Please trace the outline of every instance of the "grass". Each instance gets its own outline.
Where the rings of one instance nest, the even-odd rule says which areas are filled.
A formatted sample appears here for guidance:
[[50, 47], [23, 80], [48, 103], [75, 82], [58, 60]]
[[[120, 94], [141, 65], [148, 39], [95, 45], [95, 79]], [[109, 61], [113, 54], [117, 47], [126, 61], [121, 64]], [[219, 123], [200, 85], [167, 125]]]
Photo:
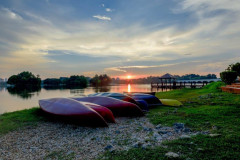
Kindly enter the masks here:
[[182, 102], [185, 106], [177, 108], [166, 106], [160, 106], [150, 110], [147, 116], [154, 125], [161, 124], [168, 126], [172, 126], [175, 122], [181, 122], [190, 128], [195, 131], [209, 131], [213, 133], [221, 134], [217, 137], [211, 137], [207, 135], [199, 135], [195, 136], [190, 139], [180, 139], [163, 143], [164, 147], [159, 146], [157, 147], [144, 149], [138, 148], [131, 149], [127, 151], [121, 151], [107, 152], [100, 158], [121, 160], [126, 159], [153, 159], [169, 159], [164, 155], [169, 151], [177, 153], [181, 156], [175, 159], [240, 159], [240, 95], [221, 92], [222, 91], [218, 88], [224, 84], [220, 82], [215, 82], [200, 89], [185, 89], [175, 90], [168, 92], [162, 92], [155, 94], [159, 98], [176, 99]]
[[1, 115], [0, 116], [0, 135], [2, 135], [15, 130], [28, 126], [36, 126], [38, 122], [45, 120], [45, 118], [42, 113], [40, 109], [41, 108], [35, 108], [27, 109], [19, 111], [9, 113], [5, 113]]

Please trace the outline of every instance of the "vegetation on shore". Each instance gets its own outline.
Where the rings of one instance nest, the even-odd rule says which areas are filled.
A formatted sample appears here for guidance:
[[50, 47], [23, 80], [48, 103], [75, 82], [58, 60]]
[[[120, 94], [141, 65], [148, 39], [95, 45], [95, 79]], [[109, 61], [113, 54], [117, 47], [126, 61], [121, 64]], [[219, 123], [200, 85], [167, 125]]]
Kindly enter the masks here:
[[27, 85], [36, 86], [40, 86], [41, 84], [41, 80], [38, 74], [37, 76], [36, 76], [30, 72], [26, 71], [24, 71], [16, 75], [12, 75], [11, 78], [10, 76], [7, 83], [13, 85], [18, 86]]
[[151, 122], [156, 125], [160, 124], [172, 127], [173, 123], [180, 122], [184, 123], [194, 131], [208, 131], [216, 136], [202, 135], [200, 134], [188, 139], [180, 139], [163, 143], [163, 146], [145, 149], [139, 148], [134, 148], [127, 151], [121, 151], [107, 152], [104, 156], [105, 159], [115, 159], [119, 160], [128, 159], [170, 159], [164, 155], [170, 151], [181, 155], [177, 159], [240, 159], [240, 96], [233, 94], [221, 92], [219, 88], [223, 83], [219, 82], [215, 82], [200, 89], [187, 89], [175, 90], [168, 92], [161, 92], [156, 94], [157, 97], [162, 98], [177, 99], [184, 103], [184, 107], [177, 108], [164, 106], [166, 107], [159, 106], [153, 109], [147, 115]]
[[[178, 159], [240, 159], [240, 96], [238, 95], [223, 92], [218, 88], [224, 84], [221, 82], [214, 82], [201, 89], [187, 89], [175, 90], [167, 92], [161, 92], [156, 94], [157, 97], [162, 98], [176, 99], [183, 102], [184, 106], [179, 108], [164, 106], [160, 106], [153, 109], [146, 115], [154, 125], [160, 124], [170, 126], [177, 122], [181, 122], [194, 131], [208, 131], [215, 136], [199, 134], [190, 138], [174, 140], [175, 141], [164, 142], [162, 146], [151, 148], [141, 149], [143, 148], [133, 148], [127, 151], [119, 151], [107, 152], [100, 158], [111, 159], [169, 159], [164, 155], [170, 151], [179, 154]], [[27, 126], [35, 126], [37, 123], [48, 120], [43, 114], [39, 108], [29, 109], [0, 115], [0, 134], [4, 134], [11, 131]]]

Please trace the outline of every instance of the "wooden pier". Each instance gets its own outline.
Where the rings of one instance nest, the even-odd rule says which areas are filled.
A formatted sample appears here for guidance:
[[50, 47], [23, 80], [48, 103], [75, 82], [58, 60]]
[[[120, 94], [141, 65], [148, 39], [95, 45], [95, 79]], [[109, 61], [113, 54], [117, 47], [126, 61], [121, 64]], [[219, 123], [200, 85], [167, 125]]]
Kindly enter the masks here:
[[157, 88], [166, 89], [172, 89], [187, 88], [200, 88], [208, 84], [209, 83], [214, 82], [212, 81], [184, 81], [176, 82], [178, 81], [174, 81], [172, 82], [163, 82], [155, 83], [151, 83], [151, 88], [155, 88], [159, 89]]

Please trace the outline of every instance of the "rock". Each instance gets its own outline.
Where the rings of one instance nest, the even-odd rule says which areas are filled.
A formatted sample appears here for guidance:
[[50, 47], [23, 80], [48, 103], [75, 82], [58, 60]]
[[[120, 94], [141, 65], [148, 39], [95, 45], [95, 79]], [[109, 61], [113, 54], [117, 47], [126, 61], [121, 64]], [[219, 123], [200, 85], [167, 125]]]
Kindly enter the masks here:
[[157, 133], [163, 134], [167, 134], [169, 132], [167, 131], [160, 131]]
[[184, 129], [185, 126], [184, 123], [174, 123], [173, 127], [177, 129]]
[[221, 136], [221, 134], [209, 134], [210, 137], [217, 137]]
[[120, 134], [120, 131], [118, 130], [115, 131], [116, 134]]
[[183, 132], [187, 133], [191, 132], [191, 129], [187, 128], [184, 128]]
[[163, 125], [159, 124], [154, 128], [159, 129], [163, 127], [161, 126]]
[[180, 156], [176, 153], [172, 152], [169, 152], [165, 154], [166, 157], [171, 158], [178, 158]]
[[149, 131], [150, 132], [154, 129], [151, 128], [145, 127], [142, 129], [145, 131]]
[[212, 128], [213, 130], [217, 130], [218, 129], [216, 125], [215, 127], [213, 124]]
[[144, 149], [149, 148], [147, 147], [151, 147], [151, 145], [150, 144], [142, 144], [141, 148], [142, 147]]
[[181, 135], [180, 138], [183, 139], [188, 139], [192, 137], [188, 135], [187, 135]]
[[104, 150], [109, 150], [113, 149], [113, 146], [111, 145], [106, 145], [108, 146], [104, 147]]
[[142, 143], [141, 142], [137, 142], [133, 144], [133, 146], [134, 148], [138, 148], [142, 146]]

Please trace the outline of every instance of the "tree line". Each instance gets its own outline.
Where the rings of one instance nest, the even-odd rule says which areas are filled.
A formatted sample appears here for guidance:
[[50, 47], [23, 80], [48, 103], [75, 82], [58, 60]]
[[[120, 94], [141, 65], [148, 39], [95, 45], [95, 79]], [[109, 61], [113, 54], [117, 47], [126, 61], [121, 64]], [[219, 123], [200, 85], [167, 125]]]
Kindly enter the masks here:
[[10, 76], [7, 83], [16, 86], [39, 86], [42, 84], [48, 86], [76, 86], [87, 87], [89, 83], [90, 84], [94, 86], [100, 86], [109, 85], [111, 82], [111, 78], [107, 75], [106, 74], [100, 75], [96, 75], [92, 78], [86, 77], [82, 75], [73, 75], [69, 77], [52, 78], [48, 78], [42, 81], [39, 75], [35, 76], [33, 73], [26, 71], [25, 71], [15, 75]]

